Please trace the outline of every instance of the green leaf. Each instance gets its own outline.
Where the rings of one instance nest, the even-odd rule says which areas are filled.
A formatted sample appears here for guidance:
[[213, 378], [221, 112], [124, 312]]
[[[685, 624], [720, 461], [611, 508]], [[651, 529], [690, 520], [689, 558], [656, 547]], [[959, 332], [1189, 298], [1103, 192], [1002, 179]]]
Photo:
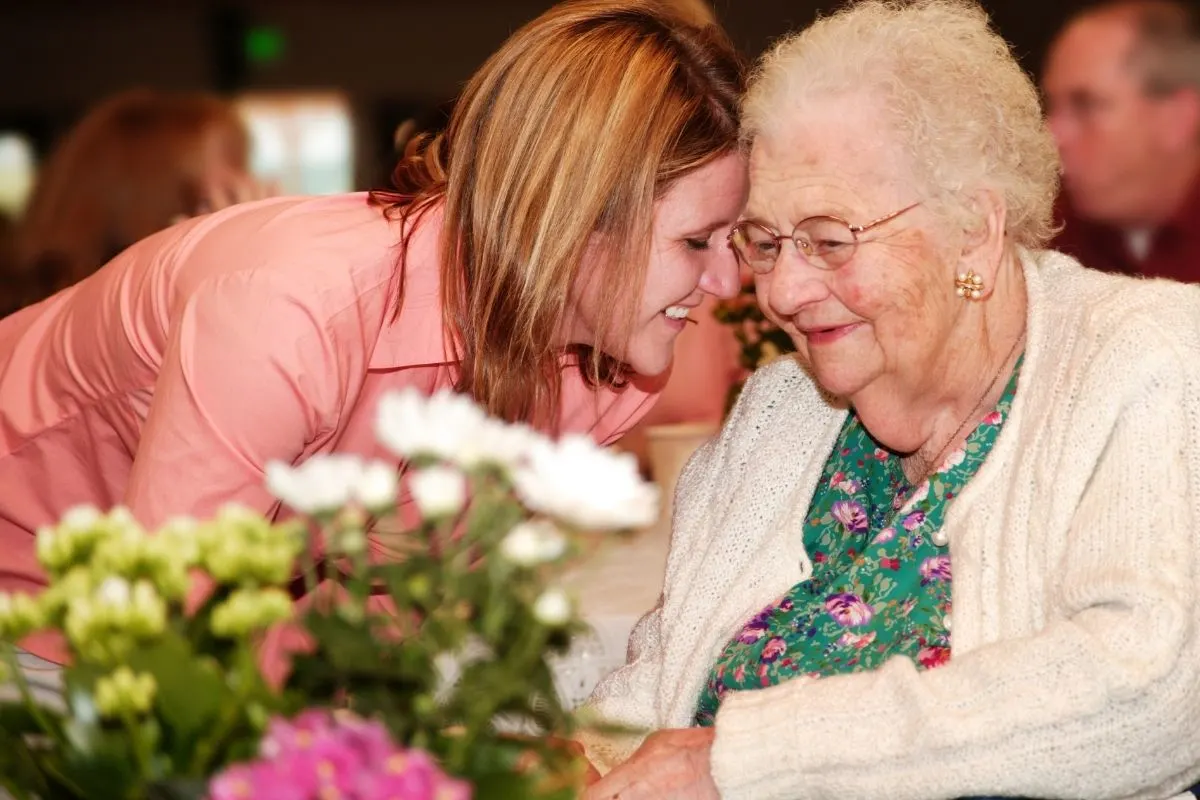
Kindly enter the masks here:
[[0, 726], [0, 787], [5, 788], [20, 800], [30, 793], [46, 796], [49, 784], [43, 770], [24, 736]]
[[171, 751], [176, 754], [177, 763], [182, 763], [186, 753], [207, 730], [225, 707], [236, 702], [219, 669], [211, 660], [198, 658], [185, 641], [178, 636], [168, 635], [155, 645], [136, 652], [128, 659], [130, 668], [153, 676], [157, 684], [155, 708], [167, 726], [164, 736]]
[[374, 636], [368, 626], [350, 622], [339, 616], [314, 614], [306, 617], [304, 623], [317, 645], [315, 656], [324, 661], [336, 672], [345, 673], [385, 675], [390, 671], [384, 661], [388, 648]]
[[508, 773], [495, 773], [473, 779], [472, 797], [476, 800], [519, 800], [523, 798], [535, 798], [539, 796], [536, 790], [536, 786], [532, 778], [512, 772]]
[[87, 800], [123, 800], [131, 795], [140, 782], [136, 769], [131, 743], [124, 731], [106, 729], [97, 722], [83, 721], [77, 717], [66, 724], [65, 731], [70, 746], [62, 755], [61, 775], [72, 784], [86, 789]]
[[[9, 736], [17, 736], [27, 734], [39, 734], [43, 732], [37, 716], [25, 704], [9, 703], [2, 703], [0, 707], [0, 738], [0, 742]], [[47, 709], [43, 709], [42, 717], [58, 722], [58, 715]]]
[[174, 779], [152, 783], [146, 789], [145, 796], [146, 800], [204, 800], [208, 794], [208, 781], [204, 779]]

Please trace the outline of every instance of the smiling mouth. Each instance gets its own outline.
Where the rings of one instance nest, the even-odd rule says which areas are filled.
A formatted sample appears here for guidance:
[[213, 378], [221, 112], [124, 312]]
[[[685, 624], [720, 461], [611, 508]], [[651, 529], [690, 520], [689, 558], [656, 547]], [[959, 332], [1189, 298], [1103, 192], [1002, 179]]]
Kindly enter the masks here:
[[672, 320], [687, 322], [694, 324], [698, 324], [697, 320], [692, 319], [689, 315], [691, 308], [684, 306], [675, 305], [667, 308], [662, 312], [666, 317]]
[[839, 339], [857, 327], [859, 323], [848, 323], [829, 327], [801, 329], [801, 332], [811, 344], [822, 344], [834, 341]]

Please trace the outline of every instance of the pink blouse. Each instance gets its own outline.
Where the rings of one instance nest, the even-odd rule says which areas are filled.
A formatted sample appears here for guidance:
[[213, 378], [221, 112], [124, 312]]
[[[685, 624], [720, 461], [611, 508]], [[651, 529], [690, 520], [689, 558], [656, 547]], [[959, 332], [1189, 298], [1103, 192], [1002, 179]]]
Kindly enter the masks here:
[[[34, 556], [34, 532], [74, 504], [91, 503], [103, 509], [123, 502], [145, 526], [157, 526], [173, 515], [205, 516], [232, 500], [276, 517], [280, 506], [264, 489], [264, 466], [272, 458], [296, 464], [317, 453], [346, 452], [382, 457], [373, 434], [374, 408], [381, 393], [409, 385], [428, 391], [453, 386], [456, 365], [445, 353], [439, 290], [436, 224], [422, 224], [412, 239], [402, 312], [394, 317], [399, 226], [368, 205], [364, 193], [323, 198], [279, 198], [235, 207], [176, 226], [139, 242], [82, 283], [0, 321], [0, 591], [37, 590], [45, 582]], [[590, 433], [599, 443], [612, 443], [650, 409], [656, 389], [631, 385], [621, 392], [589, 389], [574, 370], [564, 373], [561, 431]]]

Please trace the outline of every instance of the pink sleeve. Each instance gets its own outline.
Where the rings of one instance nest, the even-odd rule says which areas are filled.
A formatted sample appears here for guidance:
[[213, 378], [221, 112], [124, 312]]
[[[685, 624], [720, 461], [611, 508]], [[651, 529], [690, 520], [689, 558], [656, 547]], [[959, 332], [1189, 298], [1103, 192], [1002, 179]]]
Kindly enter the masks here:
[[225, 502], [237, 502], [271, 515], [278, 505], [264, 488], [264, 466], [271, 459], [296, 462], [317, 439], [334, 429], [343, 394], [338, 354], [319, 314], [280, 285], [260, 274], [226, 275], [199, 287], [176, 314], [128, 484], [125, 502], [144, 525], [155, 526], [174, 515], [209, 516]]

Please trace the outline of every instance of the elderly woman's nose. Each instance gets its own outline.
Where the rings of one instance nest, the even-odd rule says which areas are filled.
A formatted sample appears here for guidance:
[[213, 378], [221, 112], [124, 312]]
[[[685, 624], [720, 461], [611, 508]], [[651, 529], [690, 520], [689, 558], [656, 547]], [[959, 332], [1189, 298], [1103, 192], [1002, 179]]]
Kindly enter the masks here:
[[780, 316], [787, 317], [796, 313], [807, 304], [821, 299], [828, 294], [828, 288], [824, 281], [822, 272], [805, 261], [794, 249], [785, 247], [781, 253], [777, 262], [767, 277], [767, 284], [766, 300], [771, 309]]
[[740, 289], [740, 270], [737, 258], [731, 250], [711, 259], [700, 279], [700, 288], [707, 293], [723, 299], [728, 299], [736, 296]]

